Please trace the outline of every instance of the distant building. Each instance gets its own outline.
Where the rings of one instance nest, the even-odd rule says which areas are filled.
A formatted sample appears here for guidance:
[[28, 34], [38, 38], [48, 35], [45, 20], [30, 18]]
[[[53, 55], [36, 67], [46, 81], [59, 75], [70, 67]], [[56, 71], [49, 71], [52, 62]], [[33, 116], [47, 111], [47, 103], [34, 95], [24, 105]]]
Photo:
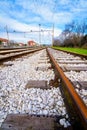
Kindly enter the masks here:
[[0, 38], [0, 44], [1, 42], [0, 46], [8, 46], [8, 42], [10, 42], [6, 39], [2, 38]]
[[19, 43], [18, 42], [19, 46], [24, 46], [24, 43]]
[[30, 46], [35, 46], [37, 44], [32, 40], [30, 41], [28, 41], [27, 45]]

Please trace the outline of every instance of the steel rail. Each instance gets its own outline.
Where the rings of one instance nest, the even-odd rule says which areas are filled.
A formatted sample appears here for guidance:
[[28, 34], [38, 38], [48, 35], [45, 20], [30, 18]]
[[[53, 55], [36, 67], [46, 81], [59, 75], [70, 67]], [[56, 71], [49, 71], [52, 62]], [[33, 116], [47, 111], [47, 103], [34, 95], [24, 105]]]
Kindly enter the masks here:
[[1, 55], [3, 55], [11, 53], [20, 52], [30, 50], [37, 49], [34, 47], [35, 48], [31, 47], [33, 48], [26, 48], [22, 49], [24, 48], [16, 49], [11, 49], [13, 50], [9, 49], [11, 50], [4, 50], [2, 51], [1, 49], [0, 54]]
[[[19, 49], [23, 49], [34, 48], [34, 47], [30, 47], [26, 46], [24, 47], [13, 47], [15, 48], [9, 47], [11, 48], [7, 47], [4, 47], [0, 48], [0, 51], [13, 50]], [[36, 47], [38, 46], [34, 46]]]
[[87, 130], [87, 107], [81, 98], [77, 93], [75, 90], [73, 85], [65, 75], [63, 71], [60, 67], [56, 61], [53, 56], [47, 48], [47, 50], [48, 54], [50, 58], [50, 59], [52, 62], [54, 66], [62, 80], [65, 86], [67, 91], [68, 91], [71, 98], [74, 104], [74, 106], [76, 109], [80, 119], [85, 129], [86, 130]]
[[29, 50], [17, 53], [7, 56], [3, 57], [0, 58], [0, 62], [3, 62], [11, 58], [16, 58], [14, 57], [20, 56], [31, 53], [42, 50], [43, 49], [45, 48], [39, 48], [37, 49]]
[[3, 55], [11, 53], [19, 52], [29, 50], [27, 49], [15, 49], [17, 50], [12, 50], [4, 51], [0, 51], [0, 55]]

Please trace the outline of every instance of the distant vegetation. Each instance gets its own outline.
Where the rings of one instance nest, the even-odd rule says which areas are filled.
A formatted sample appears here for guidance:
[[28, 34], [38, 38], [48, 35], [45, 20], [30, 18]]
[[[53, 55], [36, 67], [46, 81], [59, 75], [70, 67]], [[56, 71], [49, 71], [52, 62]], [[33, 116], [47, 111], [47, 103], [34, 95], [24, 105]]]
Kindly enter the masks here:
[[84, 47], [82, 48], [87, 48], [87, 20], [85, 21], [81, 23], [80, 23], [73, 21], [72, 23], [68, 24], [65, 25], [65, 28], [58, 38], [55, 39], [53, 45], [53, 46], [57, 46], [70, 47], [82, 47], [80, 48]]
[[2, 42], [0, 39], [0, 44], [1, 46]]

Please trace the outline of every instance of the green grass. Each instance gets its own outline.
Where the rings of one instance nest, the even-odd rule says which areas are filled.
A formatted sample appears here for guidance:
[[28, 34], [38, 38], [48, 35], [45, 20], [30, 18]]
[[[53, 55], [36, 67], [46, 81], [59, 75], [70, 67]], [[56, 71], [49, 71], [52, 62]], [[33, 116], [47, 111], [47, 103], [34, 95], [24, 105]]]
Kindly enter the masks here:
[[80, 48], [76, 48], [64, 47], [53, 47], [51, 48], [63, 50], [70, 52], [73, 52], [78, 54], [87, 55], [87, 49]]

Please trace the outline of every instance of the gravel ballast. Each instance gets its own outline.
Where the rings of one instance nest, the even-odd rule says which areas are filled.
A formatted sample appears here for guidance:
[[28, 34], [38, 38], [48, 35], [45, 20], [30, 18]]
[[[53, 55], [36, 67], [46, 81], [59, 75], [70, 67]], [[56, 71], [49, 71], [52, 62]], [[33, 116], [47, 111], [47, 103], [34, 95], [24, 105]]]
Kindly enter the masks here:
[[[61, 118], [59, 122], [62, 126], [66, 127], [70, 125], [70, 124], [68, 121], [68, 115], [64, 104], [63, 99], [61, 96], [61, 92], [60, 92], [59, 88], [55, 88], [51, 86], [52, 88], [47, 90], [43, 90], [39, 88], [31, 88], [25, 89], [25, 87], [29, 80], [46, 80], [48, 84], [51, 79], [54, 79], [54, 73], [53, 69], [48, 69], [52, 66], [51, 65], [48, 61], [47, 57], [46, 50], [42, 50], [37, 53], [34, 53], [34, 55], [28, 56], [28, 55], [23, 58], [23, 57], [16, 60], [5, 63], [5, 65], [7, 64], [7, 66], [3, 66], [0, 67], [0, 126], [8, 114], [14, 113], [15, 114], [19, 113], [22, 114], [26, 113], [30, 115], [42, 115], [49, 116], [60, 115], [64, 117], [62, 118]], [[43, 69], [39, 69], [37, 70], [38, 67], [43, 67], [41, 66], [49, 68], [45, 70]], [[41, 61], [41, 57], [44, 57], [45, 61], [45, 63], [40, 63]], [[9, 63], [13, 65], [9, 66]]]

